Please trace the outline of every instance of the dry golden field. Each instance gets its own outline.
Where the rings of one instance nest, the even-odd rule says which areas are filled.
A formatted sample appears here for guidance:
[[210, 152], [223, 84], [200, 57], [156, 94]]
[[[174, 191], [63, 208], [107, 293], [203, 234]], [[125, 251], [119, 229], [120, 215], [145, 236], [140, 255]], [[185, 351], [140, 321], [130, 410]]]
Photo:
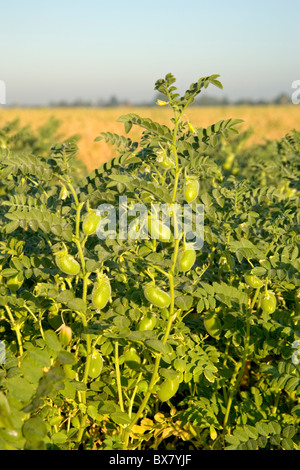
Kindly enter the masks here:
[[[60, 131], [62, 139], [78, 133], [82, 136], [79, 142], [79, 157], [86, 165], [90, 171], [114, 156], [114, 149], [109, 146], [102, 141], [97, 143], [93, 140], [103, 131], [108, 131], [124, 134], [124, 124], [116, 122], [119, 116], [130, 112], [136, 113], [144, 117], [148, 117], [162, 124], [169, 124], [172, 110], [164, 108], [35, 108], [31, 109], [23, 108], [0, 109], [0, 126], [18, 117], [22, 125], [31, 125], [34, 130], [45, 123], [52, 115], [61, 121]], [[224, 107], [193, 107], [188, 110], [187, 117], [193, 125], [205, 127], [222, 119], [233, 118], [243, 119], [244, 123], [239, 126], [240, 130], [252, 127], [254, 131], [248, 143], [261, 143], [269, 139], [280, 139], [293, 128], [300, 129], [300, 106], [293, 105], [283, 106], [275, 106], [252, 107], [242, 106], [236, 107], [232, 106]], [[133, 140], [141, 134], [137, 128], [133, 128], [129, 135]]]

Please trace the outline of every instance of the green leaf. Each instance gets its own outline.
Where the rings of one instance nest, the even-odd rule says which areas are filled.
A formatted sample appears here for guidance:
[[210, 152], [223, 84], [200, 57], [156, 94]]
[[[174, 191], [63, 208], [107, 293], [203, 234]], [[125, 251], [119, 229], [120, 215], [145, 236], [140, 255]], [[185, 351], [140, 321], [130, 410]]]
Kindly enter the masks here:
[[133, 178], [131, 176], [124, 174], [112, 174], [108, 176], [108, 177], [114, 181], [125, 184], [125, 185], [132, 182]]
[[281, 445], [284, 450], [293, 450], [295, 448], [294, 445], [294, 441], [293, 443], [292, 439], [288, 438], [283, 438], [285, 439], [282, 439]]
[[130, 424], [131, 420], [129, 416], [124, 412], [118, 411], [111, 413], [110, 417], [115, 423], [121, 426], [127, 425]]
[[291, 438], [295, 435], [296, 431], [295, 427], [293, 425], [289, 425], [285, 427], [282, 432], [282, 436], [285, 438]]
[[168, 346], [161, 341], [156, 339], [149, 339], [145, 341], [145, 345], [152, 350], [158, 353], [164, 354], [168, 354], [170, 352]]
[[189, 295], [183, 295], [175, 298], [175, 305], [180, 309], [184, 311], [186, 311], [190, 309], [192, 307], [193, 303], [193, 297]]
[[11, 377], [7, 382], [7, 388], [12, 397], [17, 400], [23, 402], [27, 402], [31, 398], [35, 391], [35, 385], [32, 384], [27, 380], [21, 377]]
[[20, 222], [19, 220], [14, 220], [5, 225], [5, 232], [8, 234], [12, 233], [14, 231], [19, 228]]
[[266, 436], [259, 436], [259, 439], [258, 437], [257, 442], [260, 448], [265, 448], [268, 442], [268, 440]]
[[85, 302], [80, 298], [74, 298], [76, 299], [72, 299], [67, 302], [68, 307], [72, 310], [83, 312], [86, 312], [87, 306]]
[[268, 423], [261, 422], [257, 422], [255, 426], [260, 435], [267, 437], [269, 434], [269, 428]]
[[49, 348], [50, 349], [57, 352], [61, 350], [62, 348], [61, 342], [60, 342], [56, 333], [52, 330], [46, 330], [44, 333], [44, 339], [46, 343], [46, 344]]
[[64, 290], [63, 292], [62, 290], [56, 298], [57, 302], [66, 303], [67, 303], [73, 299], [74, 297], [74, 293], [70, 290]]
[[263, 276], [265, 275], [267, 270], [265, 269], [267, 268], [261, 267], [256, 267], [251, 270], [251, 273], [256, 276]]
[[35, 442], [36, 441], [40, 441], [44, 439], [47, 433], [47, 428], [45, 424], [40, 417], [33, 417], [31, 418], [25, 422], [22, 428], [22, 432], [24, 436], [27, 440]]
[[32, 383], [38, 384], [39, 381], [43, 374], [42, 367], [38, 366], [36, 361], [35, 361], [34, 357], [30, 356], [30, 354], [23, 354], [20, 366], [20, 370], [21, 370], [25, 379], [27, 379]]
[[257, 450], [258, 446], [257, 445], [257, 441], [254, 439], [249, 439], [246, 443], [246, 449], [249, 450]]
[[125, 133], [129, 133], [132, 127], [132, 123], [130, 122], [125, 122], [124, 127], [125, 125]]
[[281, 427], [279, 423], [272, 421], [271, 420], [268, 424], [269, 432], [271, 434], [280, 434], [281, 430]]
[[284, 387], [288, 392], [290, 392], [296, 389], [300, 382], [300, 379], [297, 377], [292, 377], [290, 378], [289, 378]]
[[159, 372], [161, 376], [165, 378], [166, 379], [173, 380], [177, 378], [178, 374], [175, 370], [163, 368], [160, 368]]
[[3, 392], [0, 391], [0, 428], [2, 427], [10, 429], [14, 428], [13, 427], [13, 425], [11, 417], [11, 412], [9, 404], [7, 399]]
[[241, 427], [237, 427], [235, 430], [234, 428], [233, 435], [236, 437], [242, 442], [247, 442], [249, 439], [248, 433], [242, 428]]
[[39, 367], [49, 367], [51, 364], [51, 359], [47, 350], [46, 349], [42, 349], [35, 347], [31, 347], [29, 351], [28, 352], [29, 356], [34, 359], [34, 360]]
[[2, 270], [1, 273], [3, 277], [12, 277], [18, 274], [20, 272], [17, 269], [13, 268], [6, 268]]
[[51, 439], [53, 443], [58, 445], [61, 444], [65, 443], [68, 439], [68, 435], [67, 435], [66, 431], [62, 430], [52, 434]]
[[149, 118], [143, 118], [133, 113], [129, 113], [129, 114], [118, 117], [118, 122], [127, 122], [132, 125], [134, 124], [139, 126], [145, 129], [149, 132], [160, 137], [163, 141], [164, 140], [172, 142], [172, 135], [168, 127], [153, 121]]
[[240, 441], [238, 437], [233, 435], [227, 434], [225, 437], [226, 443], [227, 441], [230, 445], [237, 446], [240, 444]]
[[259, 435], [257, 429], [253, 426], [249, 425], [245, 425], [244, 428], [245, 431], [249, 437], [250, 438], [257, 439]]
[[73, 354], [67, 351], [61, 350], [58, 354], [56, 359], [57, 359], [58, 362], [62, 364], [72, 364], [76, 363], [76, 359]]

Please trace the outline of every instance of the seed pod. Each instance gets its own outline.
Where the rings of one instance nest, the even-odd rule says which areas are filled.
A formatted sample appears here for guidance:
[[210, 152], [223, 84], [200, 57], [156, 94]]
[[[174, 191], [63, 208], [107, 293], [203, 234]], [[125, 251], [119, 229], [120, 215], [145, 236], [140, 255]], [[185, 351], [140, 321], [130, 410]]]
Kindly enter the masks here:
[[184, 196], [187, 203], [190, 203], [195, 200], [198, 195], [199, 191], [199, 182], [196, 180], [192, 179], [188, 179], [185, 184], [184, 189]]
[[261, 300], [261, 307], [264, 313], [266, 313], [270, 314], [274, 312], [276, 308], [276, 304], [277, 304], [275, 295], [272, 292], [268, 291], [264, 293], [263, 296]]
[[178, 261], [178, 266], [180, 270], [180, 271], [185, 272], [189, 271], [193, 266], [196, 260], [196, 254], [195, 250], [191, 248], [187, 248], [187, 249], [183, 251], [179, 254]]
[[179, 387], [179, 378], [175, 378], [173, 379], [165, 379], [157, 393], [159, 399], [164, 402], [170, 400], [176, 393]]
[[163, 308], [168, 307], [171, 301], [170, 296], [166, 292], [159, 288], [151, 284], [148, 284], [144, 289], [144, 294], [147, 300], [152, 304], [160, 308]]
[[156, 317], [153, 315], [147, 315], [142, 319], [138, 325], [138, 331], [142, 331], [153, 330], [154, 327], [156, 323]]
[[124, 360], [128, 367], [134, 370], [138, 368], [141, 362], [141, 358], [140, 357], [137, 353], [135, 349], [135, 348], [132, 347], [125, 351], [124, 356]]
[[80, 270], [80, 264], [76, 261], [74, 257], [68, 254], [66, 250], [62, 252], [58, 253], [55, 258], [56, 264], [59, 269], [64, 273], [68, 275], [72, 275], [73, 276], [78, 274]]
[[152, 217], [148, 217], [148, 225], [149, 233], [151, 238], [157, 239], [163, 242], [170, 242], [172, 239], [172, 233], [169, 227], [166, 225], [161, 221], [157, 219], [153, 219]]
[[212, 312], [205, 314], [204, 323], [205, 328], [208, 334], [213, 337], [217, 339], [219, 338], [222, 329], [220, 321], [217, 314], [215, 312]]
[[175, 162], [163, 151], [159, 151], [157, 154], [157, 162], [160, 164], [162, 168], [167, 169], [174, 168], [175, 166]]
[[67, 346], [70, 342], [72, 338], [72, 329], [68, 326], [64, 324], [60, 327], [59, 337], [61, 342], [63, 346]]
[[262, 287], [263, 285], [263, 283], [261, 279], [260, 279], [256, 276], [250, 273], [244, 275], [245, 279], [245, 280], [248, 285], [252, 288], [256, 289]]
[[103, 309], [106, 305], [111, 295], [111, 287], [109, 279], [104, 278], [97, 281], [97, 282], [94, 287], [92, 293], [92, 302], [95, 308], [99, 309], [99, 310]]
[[89, 377], [93, 379], [97, 378], [100, 374], [102, 370], [103, 366], [103, 359], [101, 355], [98, 350], [95, 349], [92, 354], [91, 357], [88, 372]]
[[82, 229], [85, 235], [91, 235], [96, 232], [98, 224], [99, 224], [101, 217], [97, 215], [95, 211], [91, 211], [85, 218], [82, 224]]

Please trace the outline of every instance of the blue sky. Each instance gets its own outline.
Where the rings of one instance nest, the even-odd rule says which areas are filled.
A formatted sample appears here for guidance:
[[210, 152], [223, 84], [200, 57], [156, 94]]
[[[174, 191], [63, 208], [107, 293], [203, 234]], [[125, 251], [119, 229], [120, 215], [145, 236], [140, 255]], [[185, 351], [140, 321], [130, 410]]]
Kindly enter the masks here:
[[34, 104], [46, 104], [50, 101], [82, 99], [92, 100], [107, 99], [112, 95], [135, 102], [153, 100], [155, 80], [170, 72], [176, 76], [179, 91], [183, 91], [193, 82], [203, 76], [218, 73], [225, 90], [208, 89], [206, 94], [235, 100], [241, 98], [272, 98], [282, 92], [291, 93], [291, 83], [300, 78], [299, 48], [300, 44], [300, 0], [253, 0], [247, 3], [240, 0], [159, 0], [146, 1], [140, 0], [53, 0], [49, 1], [33, 0], [11, 0], [0, 6], [0, 79], [6, 82], [7, 103]]

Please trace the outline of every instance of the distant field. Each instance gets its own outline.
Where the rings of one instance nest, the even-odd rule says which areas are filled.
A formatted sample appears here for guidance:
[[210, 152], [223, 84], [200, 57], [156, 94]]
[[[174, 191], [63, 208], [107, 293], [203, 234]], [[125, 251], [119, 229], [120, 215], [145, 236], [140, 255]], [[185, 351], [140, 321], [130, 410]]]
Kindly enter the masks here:
[[[79, 158], [84, 161], [90, 171], [115, 155], [112, 148], [103, 142], [94, 143], [94, 139], [103, 131], [125, 133], [123, 124], [116, 122], [119, 116], [130, 112], [134, 112], [144, 117], [148, 117], [163, 124], [168, 124], [171, 116], [170, 110], [165, 108], [104, 108], [100, 109], [86, 108], [57, 108], [21, 109], [0, 109], [0, 126], [18, 117], [23, 125], [30, 124], [34, 130], [44, 124], [52, 115], [61, 121], [60, 131], [63, 139], [78, 133], [82, 136], [79, 145]], [[267, 140], [278, 139], [282, 137], [293, 128], [300, 129], [300, 106], [284, 106], [244, 107], [195, 107], [189, 109], [187, 117], [193, 125], [205, 127], [222, 119], [233, 118], [243, 119], [244, 123], [240, 125], [241, 131], [253, 126], [254, 132], [248, 143], [261, 143]], [[134, 127], [128, 136], [134, 139], [140, 134]]]

